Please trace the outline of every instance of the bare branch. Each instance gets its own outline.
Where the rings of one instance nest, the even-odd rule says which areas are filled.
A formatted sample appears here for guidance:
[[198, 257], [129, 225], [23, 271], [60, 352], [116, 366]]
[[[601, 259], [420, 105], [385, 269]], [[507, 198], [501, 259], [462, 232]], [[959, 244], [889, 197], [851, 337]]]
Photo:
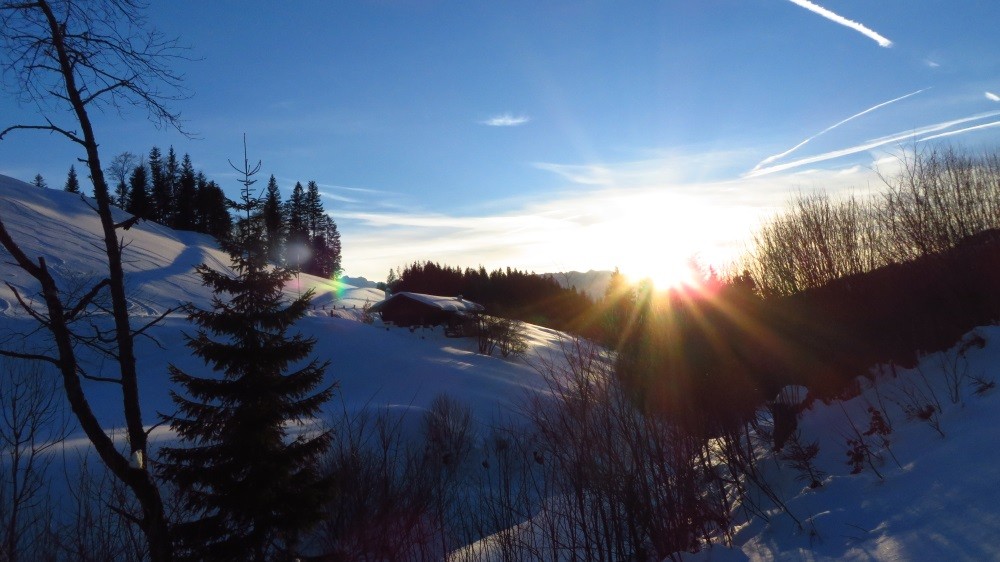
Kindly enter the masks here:
[[0, 132], [0, 140], [3, 140], [7, 134], [15, 130], [46, 130], [58, 133], [64, 136], [75, 143], [83, 145], [84, 141], [74, 132], [62, 128], [49, 121], [47, 125], [12, 125]]
[[71, 321], [79, 315], [93, 300], [100, 291], [102, 289], [110, 285], [110, 279], [103, 279], [96, 285], [83, 297], [81, 299], [73, 309], [67, 313], [65, 317], [67, 322]]
[[24, 300], [18, 289], [8, 282], [4, 282], [13, 293], [19, 305], [27, 313], [42, 326], [48, 328], [50, 325], [49, 319], [37, 311], [29, 304]]
[[78, 372], [82, 378], [92, 381], [98, 382], [111, 383], [121, 385], [123, 381], [119, 378], [103, 377], [93, 375], [89, 375], [82, 367], [78, 367]]
[[42, 361], [58, 366], [59, 363], [57, 359], [46, 355], [27, 353], [23, 353], [0, 349], [0, 356], [20, 359]]
[[[166, 317], [170, 314], [184, 307], [171, 307], [157, 317], [146, 324], [140, 329], [133, 331], [133, 337], [139, 336], [143, 336], [150, 337], [144, 333], [153, 326], [158, 324]], [[162, 348], [162, 345], [157, 340], [150, 338], [158, 346]]]

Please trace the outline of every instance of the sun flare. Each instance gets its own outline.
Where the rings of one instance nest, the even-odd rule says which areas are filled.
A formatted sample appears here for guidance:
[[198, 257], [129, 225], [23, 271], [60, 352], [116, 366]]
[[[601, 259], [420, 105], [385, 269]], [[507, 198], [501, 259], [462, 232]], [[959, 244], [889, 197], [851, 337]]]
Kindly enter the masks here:
[[709, 230], [721, 228], [713, 222], [718, 220], [718, 214], [698, 201], [668, 193], [652, 193], [633, 200], [617, 209], [617, 214], [608, 218], [606, 227], [609, 231], [608, 242], [604, 250], [626, 277], [635, 282], [649, 279], [658, 291], [693, 284], [699, 278], [699, 268], [707, 267], [705, 248]]

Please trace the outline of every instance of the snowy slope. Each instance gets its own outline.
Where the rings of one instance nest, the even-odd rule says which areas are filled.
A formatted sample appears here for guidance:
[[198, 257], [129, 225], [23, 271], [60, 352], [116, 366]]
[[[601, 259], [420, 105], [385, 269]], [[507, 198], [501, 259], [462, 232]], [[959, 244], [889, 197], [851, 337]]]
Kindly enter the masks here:
[[[89, 198], [49, 189], [42, 189], [6, 176], [0, 176], [0, 216], [16, 241], [29, 256], [43, 256], [58, 280], [67, 281], [75, 278], [83, 282], [105, 275], [103, 242], [99, 220], [91, 208], [93, 201]], [[204, 234], [176, 231], [150, 221], [143, 221], [121, 233], [128, 244], [124, 259], [127, 282], [135, 301], [136, 313], [155, 314], [180, 302], [191, 302], [200, 306], [208, 305], [210, 294], [192, 270], [201, 262], [220, 269], [228, 266], [228, 257], [218, 249], [213, 238]], [[339, 306], [363, 305], [366, 300], [374, 302], [383, 298], [383, 292], [370, 288], [361, 289], [307, 275], [301, 275], [302, 288], [317, 288], [316, 306], [332, 306], [335, 300]], [[4, 263], [1, 277], [25, 295], [37, 290], [33, 279]], [[17, 314], [11, 290], [5, 285], [0, 288], [0, 309]], [[129, 218], [128, 214], [114, 208], [116, 222]], [[299, 288], [291, 285], [288, 292], [293, 293]]]
[[[365, 305], [384, 299], [384, 292], [373, 288], [361, 288], [304, 274], [291, 281], [285, 292], [292, 296], [311, 288], [315, 290], [312, 313], [295, 327], [318, 340], [315, 350], [318, 359], [331, 361], [327, 380], [339, 383], [338, 398], [329, 405], [330, 415], [370, 407], [394, 406], [420, 413], [439, 393], [448, 393], [472, 406], [476, 416], [486, 422], [496, 411], [509, 409], [525, 392], [538, 391], [542, 384], [530, 360], [508, 361], [476, 354], [474, 340], [446, 338], [440, 330], [391, 329], [357, 322]], [[104, 270], [99, 221], [85, 198], [55, 190], [46, 190], [0, 175], [0, 215], [15, 239], [30, 256], [44, 256], [60, 282], [82, 283], [100, 278]], [[152, 222], [142, 222], [122, 234], [129, 244], [125, 252], [126, 281], [134, 298], [133, 322], [136, 327], [172, 306], [187, 301], [206, 308], [211, 295], [192, 270], [199, 262], [225, 269], [230, 261], [209, 236], [173, 230]], [[143, 406], [148, 423], [155, 422], [155, 412], [171, 412], [167, 374], [168, 362], [195, 373], [206, 368], [186, 351], [183, 334], [193, 329], [181, 315], [171, 315], [148, 333], [154, 338], [137, 340]], [[24, 338], [33, 326], [16, 304], [10, 287], [0, 286], [0, 342], [10, 346], [45, 344], [36, 336]], [[118, 394], [113, 386], [90, 382], [86, 388], [105, 427], [116, 427], [122, 424]], [[7, 262], [11, 259], [0, 249], [0, 277], [28, 298], [37, 293], [35, 281]], [[548, 356], [558, 354], [560, 333], [532, 327], [530, 334], [533, 351]], [[103, 366], [99, 357], [84, 355], [83, 361], [98, 373]], [[116, 209], [116, 221], [129, 217]]]
[[[737, 531], [733, 549], [716, 547], [684, 559], [707, 562], [754, 561], [924, 561], [947, 560], [952, 562], [1000, 560], [1000, 429], [1000, 390], [986, 389], [977, 380], [1000, 383], [1000, 326], [977, 328], [949, 351], [927, 355], [914, 370], [899, 370], [895, 377], [886, 368], [874, 383], [865, 379], [861, 395], [844, 403], [814, 404], [805, 412], [800, 423], [802, 442], [817, 441], [821, 447], [815, 465], [827, 473], [820, 488], [810, 489], [795, 477], [795, 471], [769, 453], [763, 456], [773, 481], [780, 484], [791, 514], [802, 522], [801, 529], [788, 514], [775, 513], [769, 522], [756, 518]], [[892, 426], [887, 448], [872, 441], [877, 458], [856, 475], [847, 464], [847, 437], [853, 434], [852, 423], [863, 433], [870, 426], [869, 406], [887, 413]], [[942, 406], [937, 418], [941, 434], [927, 421], [907, 416], [903, 409], [916, 401]]]

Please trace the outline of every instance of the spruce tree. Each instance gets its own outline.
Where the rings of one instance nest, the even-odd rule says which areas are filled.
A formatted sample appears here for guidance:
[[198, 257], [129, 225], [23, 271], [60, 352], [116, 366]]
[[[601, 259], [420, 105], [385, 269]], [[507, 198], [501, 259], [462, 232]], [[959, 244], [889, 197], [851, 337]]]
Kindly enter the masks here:
[[188, 318], [200, 328], [187, 342], [193, 353], [212, 367], [215, 376], [194, 376], [170, 365], [171, 380], [182, 387], [186, 396], [172, 392], [179, 413], [165, 417], [185, 446], [163, 448], [160, 474], [177, 486], [182, 503], [193, 516], [175, 527], [178, 549], [198, 559], [265, 560], [293, 555], [297, 536], [317, 522], [331, 483], [319, 472], [319, 457], [330, 447], [331, 433], [287, 435], [286, 423], [304, 424], [332, 395], [332, 386], [320, 389], [327, 364], [312, 361], [289, 372], [289, 366], [303, 363], [311, 352], [316, 340], [286, 332], [306, 312], [312, 291], [288, 302], [281, 288], [293, 275], [288, 269], [268, 265], [265, 245], [261, 244], [263, 225], [255, 213], [260, 201], [249, 192], [255, 171], [244, 158], [241, 201], [231, 203], [240, 214], [235, 237], [221, 243], [231, 258], [233, 273], [215, 271], [205, 264], [198, 266], [198, 273], [215, 294], [211, 310], [194, 309]]
[[307, 185], [304, 206], [304, 213], [306, 217], [307, 227], [310, 239], [316, 238], [320, 233], [322, 220], [324, 215], [324, 211], [318, 185], [315, 181], [309, 181]]
[[283, 238], [284, 222], [280, 193], [275, 177], [271, 175], [269, 179], [261, 212], [261, 216], [264, 224], [266, 243], [267, 241], [269, 259], [274, 263], [281, 263], [284, 252], [284, 242]]
[[323, 214], [320, 219], [316, 234], [312, 240], [312, 257], [304, 271], [320, 277], [331, 279], [339, 276], [341, 272], [341, 245], [340, 236], [336, 224], [330, 216]]
[[150, 203], [149, 218], [162, 224], [168, 224], [172, 202], [172, 196], [171, 187], [167, 180], [165, 167], [160, 150], [155, 146], [150, 150], [148, 160], [150, 187]]
[[175, 195], [174, 213], [172, 223], [172, 227], [179, 230], [194, 230], [196, 226], [196, 208], [198, 191], [197, 178], [189, 155], [185, 154], [181, 165]]
[[41, 174], [36, 174], [32, 184], [39, 188], [45, 189], [48, 187], [46, 182]]
[[146, 167], [141, 163], [135, 167], [129, 179], [129, 190], [126, 210], [133, 215], [146, 219], [151, 218], [151, 206], [149, 194], [148, 178]]
[[198, 231], [211, 235], [220, 241], [229, 237], [232, 226], [232, 220], [228, 210], [228, 201], [222, 189], [213, 181], [207, 180], [203, 173], [199, 172], [196, 177], [197, 188], [196, 227]]
[[302, 271], [309, 258], [309, 248], [310, 238], [305, 190], [300, 182], [296, 182], [289, 200], [286, 205], [286, 219], [287, 229], [285, 263], [298, 270]]
[[70, 166], [68, 174], [64, 189], [67, 192], [78, 194], [80, 193], [80, 186], [74, 164]]

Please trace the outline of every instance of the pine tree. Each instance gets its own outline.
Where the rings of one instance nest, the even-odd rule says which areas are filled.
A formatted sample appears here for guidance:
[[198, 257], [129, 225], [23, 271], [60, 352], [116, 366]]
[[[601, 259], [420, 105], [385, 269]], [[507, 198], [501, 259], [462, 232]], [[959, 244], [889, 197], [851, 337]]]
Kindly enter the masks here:
[[303, 271], [320, 277], [332, 279], [340, 275], [341, 271], [341, 245], [340, 236], [336, 224], [330, 216], [323, 215], [319, 221], [316, 234], [312, 240], [312, 258]]
[[235, 276], [214, 270], [204, 263], [196, 270], [215, 295], [211, 310], [194, 309], [188, 318], [199, 326], [197, 335], [187, 340], [194, 354], [211, 365], [217, 376], [195, 376], [170, 366], [171, 380], [184, 388], [187, 397], [172, 393], [180, 413], [164, 417], [187, 447], [163, 448], [160, 474], [177, 486], [183, 504], [194, 516], [175, 527], [180, 550], [200, 559], [263, 560], [293, 554], [298, 534], [317, 522], [331, 483], [319, 473], [318, 460], [331, 444], [331, 432], [290, 438], [284, 429], [287, 422], [303, 424], [332, 396], [332, 386], [318, 391], [327, 364], [314, 361], [289, 373], [288, 366], [306, 360], [316, 340], [286, 333], [293, 323], [305, 314], [312, 294], [311, 290], [287, 304], [281, 287], [293, 276], [287, 268], [269, 266], [262, 238], [263, 224], [255, 214], [260, 202], [250, 194], [253, 175], [261, 165], [254, 168], [244, 159], [241, 199], [233, 205], [241, 215], [234, 238], [221, 243], [230, 256]]
[[145, 219], [150, 219], [152, 210], [150, 202], [149, 193], [148, 179], [146, 167], [141, 163], [135, 167], [129, 179], [129, 190], [126, 210], [130, 213]]
[[271, 175], [269, 179], [261, 212], [265, 230], [265, 237], [268, 245], [269, 259], [274, 263], [281, 263], [284, 252], [284, 241], [283, 237], [284, 223], [280, 193], [275, 177]]
[[74, 164], [70, 166], [68, 174], [64, 189], [66, 192], [78, 194], [80, 193], [80, 186]]
[[309, 181], [307, 185], [304, 206], [304, 212], [309, 238], [312, 239], [316, 238], [320, 233], [324, 211], [318, 185], [315, 181]]
[[285, 263], [298, 270], [302, 270], [309, 259], [309, 245], [310, 239], [308, 227], [308, 216], [306, 210], [306, 196], [304, 188], [300, 182], [296, 182], [289, 200], [286, 205], [286, 219], [287, 229]]
[[169, 146], [168, 155], [163, 167], [163, 180], [165, 184], [164, 191], [167, 197], [167, 203], [165, 207], [162, 211], [163, 216], [162, 219], [163, 223], [176, 228], [176, 210], [180, 177], [181, 172], [173, 146]]
[[32, 183], [38, 188], [47, 189], [47, 184], [41, 174], [36, 174], [36, 175]]
[[166, 176], [162, 155], [158, 147], [154, 147], [149, 151], [148, 161], [150, 186], [149, 197], [150, 202], [149, 219], [165, 224], [170, 215], [172, 195]]
[[196, 230], [210, 235], [221, 241], [229, 236], [232, 229], [232, 219], [228, 211], [228, 201], [222, 189], [213, 181], [208, 181], [200, 171], [196, 177], [197, 188], [196, 223]]
[[189, 156], [185, 153], [180, 169], [175, 196], [174, 213], [172, 223], [173, 228], [181, 230], [192, 230], [196, 228], [196, 209], [198, 190], [196, 174]]

